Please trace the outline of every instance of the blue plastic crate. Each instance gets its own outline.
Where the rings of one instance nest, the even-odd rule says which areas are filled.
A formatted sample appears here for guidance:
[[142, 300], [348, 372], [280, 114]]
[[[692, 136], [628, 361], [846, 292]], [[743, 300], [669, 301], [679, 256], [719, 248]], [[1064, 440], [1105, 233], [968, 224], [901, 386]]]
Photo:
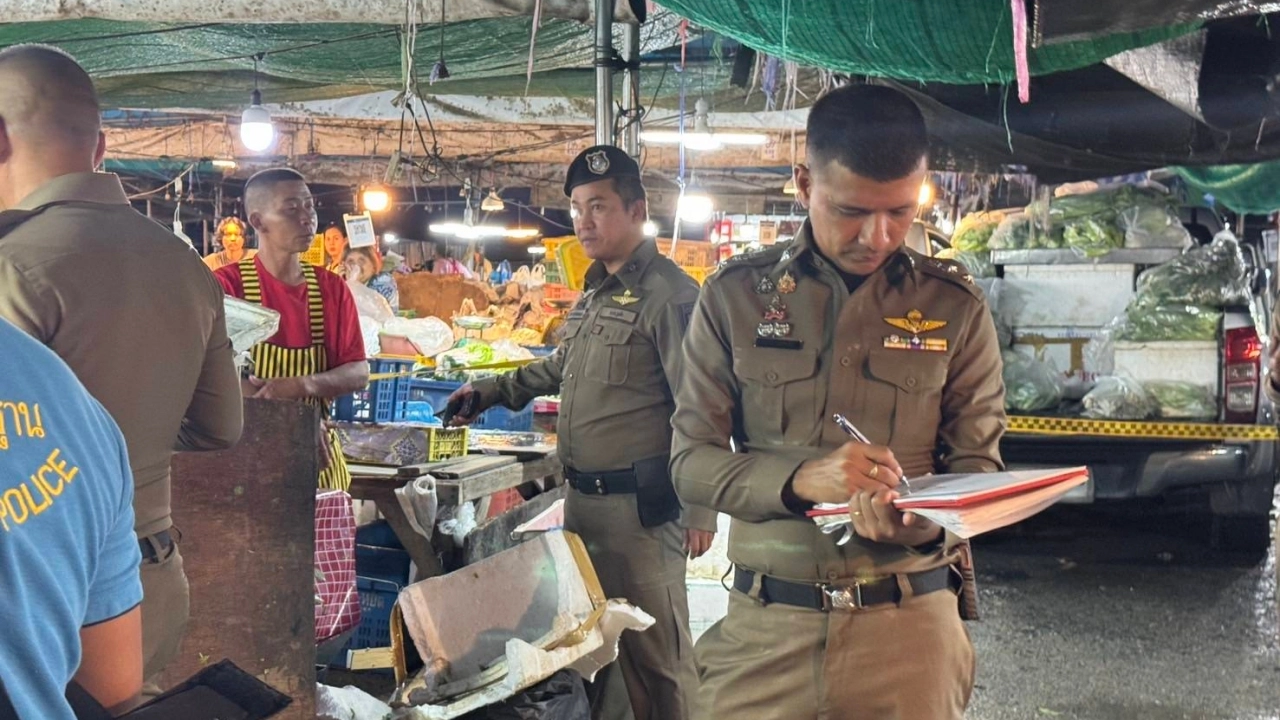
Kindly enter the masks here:
[[509, 431], [532, 431], [534, 417], [532, 401], [522, 411], [513, 411], [501, 406], [495, 406], [484, 412], [472, 426], [478, 429]]
[[356, 528], [356, 544], [398, 549], [403, 549], [403, 545], [387, 520], [381, 519]]
[[[335, 420], [354, 422], [372, 422], [383, 423], [403, 421], [412, 378], [406, 377], [372, 380], [366, 388], [346, 396], [335, 399], [332, 414]], [[411, 370], [416, 362], [411, 359], [398, 359], [376, 358], [370, 361], [370, 374], [401, 373]]]
[[360, 597], [361, 621], [347, 647], [349, 649], [359, 649], [388, 647], [392, 644], [390, 632], [392, 611], [402, 586], [386, 580], [356, 576], [357, 588]]
[[411, 559], [406, 551], [401, 548], [383, 547], [374, 545], [356, 544], [355, 549], [355, 568], [357, 576], [386, 581], [404, 586], [408, 582], [411, 566]]
[[[439, 421], [428, 417], [444, 408], [450, 395], [461, 386], [462, 382], [411, 379], [408, 394], [408, 406], [413, 409], [407, 412], [411, 420], [435, 424]], [[533, 403], [529, 403], [522, 411], [512, 411], [500, 406], [496, 406], [484, 411], [470, 427], [477, 429], [516, 431], [531, 431], [533, 424]], [[427, 407], [431, 408], [431, 413], [427, 412]]]

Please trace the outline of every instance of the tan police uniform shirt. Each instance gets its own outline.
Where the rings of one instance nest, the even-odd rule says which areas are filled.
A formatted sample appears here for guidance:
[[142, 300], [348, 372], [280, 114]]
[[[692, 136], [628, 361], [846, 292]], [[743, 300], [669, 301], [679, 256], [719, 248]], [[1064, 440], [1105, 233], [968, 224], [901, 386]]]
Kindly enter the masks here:
[[874, 443], [889, 445], [909, 477], [935, 472], [994, 471], [1003, 467], [997, 446], [1006, 426], [1000, 354], [995, 328], [983, 296], [960, 266], [901, 250], [851, 294], [835, 268], [815, 251], [807, 222], [792, 243], [732, 260], [706, 282], [686, 339], [686, 368], [674, 418], [673, 476], [681, 499], [733, 515], [729, 559], [746, 568], [792, 581], [827, 581], [933, 569], [955, 561], [954, 538], [930, 553], [856, 538], [844, 546], [783, 504], [783, 488], [803, 462], [824, 456], [850, 440], [832, 421], [832, 413], [842, 413]]
[[243, 402], [225, 325], [223, 292], [196, 252], [171, 232], [132, 209], [115, 174], [79, 173], [57, 177], [24, 199], [16, 209], [0, 213], [0, 315], [42, 342], [66, 361], [93, 396], [102, 403], [120, 427], [127, 443], [135, 484], [135, 528], [142, 537], [170, 527], [170, 461], [174, 450], [210, 450], [231, 447], [241, 434]]
[[[583, 472], [629, 470], [636, 461], [669, 455], [671, 446], [671, 416], [674, 410], [673, 388], [678, 386], [684, 367], [681, 345], [698, 293], [698, 285], [669, 259], [659, 254], [655, 243], [646, 239], [617, 274], [609, 275], [601, 262], [593, 263], [587, 274], [587, 291], [565, 320], [562, 343], [553, 354], [505, 376], [475, 382], [485, 406], [500, 403], [512, 409], [522, 408], [537, 396], [559, 393], [561, 400], [557, 431], [559, 459], [567, 466]], [[683, 524], [687, 527], [715, 531], [715, 513], [686, 506]]]

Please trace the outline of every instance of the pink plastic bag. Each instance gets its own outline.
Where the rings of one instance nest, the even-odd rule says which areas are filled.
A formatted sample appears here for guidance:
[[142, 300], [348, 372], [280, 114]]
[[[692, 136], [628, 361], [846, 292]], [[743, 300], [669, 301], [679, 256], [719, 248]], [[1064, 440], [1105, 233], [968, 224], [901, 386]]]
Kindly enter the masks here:
[[356, 583], [355, 552], [356, 524], [351, 497], [344, 491], [327, 490], [317, 492], [315, 515], [315, 547], [316, 589], [315, 636], [318, 643], [360, 625], [360, 606]]

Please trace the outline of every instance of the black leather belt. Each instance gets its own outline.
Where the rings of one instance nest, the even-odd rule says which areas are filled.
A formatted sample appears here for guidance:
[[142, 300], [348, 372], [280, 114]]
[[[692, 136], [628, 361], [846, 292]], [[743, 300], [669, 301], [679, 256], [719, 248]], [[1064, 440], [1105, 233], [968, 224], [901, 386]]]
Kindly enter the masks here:
[[585, 494], [607, 495], [612, 494], [636, 494], [637, 486], [634, 472], [630, 470], [589, 473], [580, 472], [566, 466], [564, 470], [566, 481], [574, 489]]
[[[139, 539], [139, 545], [142, 555], [143, 562], [158, 562], [163, 557], [167, 556], [174, 543], [172, 535], [168, 529]], [[157, 545], [160, 550], [157, 552]]]
[[[903, 598], [896, 575], [853, 584], [811, 584], [790, 582], [764, 575], [761, 585], [759, 600], [765, 604], [778, 603], [823, 611], [842, 610], [854, 610], [875, 605], [900, 602]], [[960, 579], [949, 566], [906, 575], [914, 595], [918, 596], [946, 589], [957, 590], [960, 585]], [[750, 594], [757, 573], [735, 566], [734, 589], [745, 594]]]

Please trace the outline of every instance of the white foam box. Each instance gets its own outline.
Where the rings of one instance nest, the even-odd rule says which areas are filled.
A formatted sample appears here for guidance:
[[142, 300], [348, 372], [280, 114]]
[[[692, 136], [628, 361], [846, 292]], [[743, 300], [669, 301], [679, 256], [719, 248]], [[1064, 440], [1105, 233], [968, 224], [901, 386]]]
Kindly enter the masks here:
[[1103, 327], [1123, 311], [1135, 295], [1136, 266], [1131, 264], [1076, 265], [1006, 265], [998, 301], [998, 316], [1009, 326], [1015, 328], [1044, 327]]
[[1116, 341], [1115, 346], [1115, 371], [1117, 375], [1130, 377], [1140, 382], [1164, 381], [1169, 382], [1188, 382], [1216, 389], [1219, 383], [1220, 365], [1220, 349], [1217, 341], [1176, 341], [1144, 342]]

